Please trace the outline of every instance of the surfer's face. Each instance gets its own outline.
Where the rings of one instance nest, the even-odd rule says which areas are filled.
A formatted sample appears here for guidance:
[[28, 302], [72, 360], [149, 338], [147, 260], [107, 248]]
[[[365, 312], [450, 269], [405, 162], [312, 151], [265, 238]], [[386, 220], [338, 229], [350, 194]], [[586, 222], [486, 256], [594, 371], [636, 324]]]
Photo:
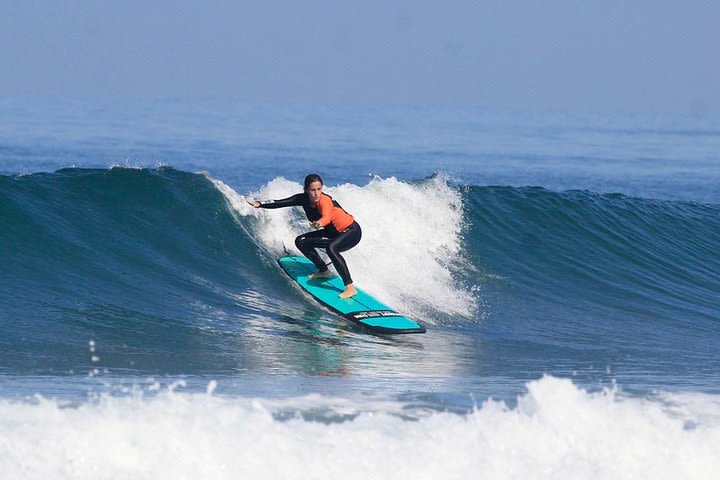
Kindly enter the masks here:
[[318, 203], [322, 192], [323, 183], [316, 181], [311, 183], [310, 183], [306, 189], [306, 191], [309, 196], [310, 202], [314, 204]]

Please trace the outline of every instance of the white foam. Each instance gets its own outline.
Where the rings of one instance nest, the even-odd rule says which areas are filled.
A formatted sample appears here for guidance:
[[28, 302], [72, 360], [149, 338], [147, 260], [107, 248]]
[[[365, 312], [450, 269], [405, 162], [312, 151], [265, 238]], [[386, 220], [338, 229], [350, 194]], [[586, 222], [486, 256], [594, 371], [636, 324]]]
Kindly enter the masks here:
[[[438, 312], [453, 316], [473, 316], [477, 305], [475, 295], [459, 284], [452, 272], [461, 265], [465, 267], [462, 248], [463, 214], [462, 198], [459, 192], [449, 186], [444, 178], [439, 176], [423, 182], [411, 184], [392, 178], [383, 179], [375, 176], [365, 187], [349, 184], [337, 186], [325, 186], [324, 190], [354, 216], [363, 229], [363, 238], [358, 246], [343, 254], [347, 261], [356, 284], [394, 308], [430, 322]], [[258, 210], [247, 205], [241, 196], [220, 181], [213, 180], [218, 189], [224, 194], [229, 204], [239, 216], [256, 218], [251, 235], [259, 240], [260, 245], [275, 254], [281, 254], [285, 245], [292, 253], [299, 254], [294, 246], [294, 237], [311, 229], [303, 214], [292, 209]], [[278, 177], [251, 196], [264, 201], [286, 197], [302, 191], [301, 184]]]
[[[385, 478], [410, 479], [457, 479], [478, 478], [509, 479], [616, 479], [635, 478], [672, 479], [713, 479], [720, 467], [720, 428], [716, 398], [697, 410], [698, 397], [694, 399], [695, 412], [712, 409], [711, 416], [694, 416], [695, 427], [688, 429], [685, 422], [659, 402], [629, 398], [619, 399], [613, 391], [589, 394], [563, 379], [548, 377], [528, 383], [528, 393], [519, 398], [516, 408], [508, 408], [504, 403], [488, 401], [470, 414], [429, 413], [415, 421], [404, 420], [366, 402], [314, 397], [279, 400], [230, 398], [166, 391], [152, 397], [110, 397], [68, 408], [53, 400], [40, 399], [34, 402], [0, 401], [0, 477], [10, 479], [157, 479], [196, 478], [230, 479]], [[335, 409], [340, 415], [357, 414], [351, 420], [329, 424], [295, 418], [282, 421], [273, 417], [273, 412], [310, 406]]]

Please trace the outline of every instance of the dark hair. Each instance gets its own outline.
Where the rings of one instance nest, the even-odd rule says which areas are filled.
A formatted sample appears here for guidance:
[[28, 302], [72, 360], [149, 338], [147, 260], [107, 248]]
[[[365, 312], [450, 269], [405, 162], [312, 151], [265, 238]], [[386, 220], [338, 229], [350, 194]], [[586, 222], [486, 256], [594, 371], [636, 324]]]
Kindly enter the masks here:
[[304, 188], [306, 191], [311, 183], [319, 181], [321, 185], [325, 185], [321, 177], [317, 174], [310, 174], [305, 177], [304, 184]]

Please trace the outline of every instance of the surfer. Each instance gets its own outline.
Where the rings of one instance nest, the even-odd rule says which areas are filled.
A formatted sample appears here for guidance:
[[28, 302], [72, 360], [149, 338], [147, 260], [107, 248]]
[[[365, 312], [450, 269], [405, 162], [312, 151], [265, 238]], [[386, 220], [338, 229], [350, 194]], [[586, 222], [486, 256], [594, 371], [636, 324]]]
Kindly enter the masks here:
[[348, 214], [333, 198], [322, 192], [323, 182], [320, 176], [316, 174], [309, 174], [304, 181], [304, 192], [279, 200], [275, 200], [265, 203], [247, 200], [245, 201], [255, 208], [273, 209], [294, 206], [302, 206], [309, 221], [316, 231], [300, 235], [295, 240], [296, 247], [318, 268], [318, 272], [311, 275], [311, 278], [326, 278], [332, 275], [327, 266], [317, 252], [315, 248], [325, 248], [328, 255], [345, 285], [345, 290], [338, 295], [342, 298], [348, 298], [354, 296], [357, 292], [345, 261], [340, 253], [350, 249], [358, 244], [362, 235], [361, 228], [352, 215]]

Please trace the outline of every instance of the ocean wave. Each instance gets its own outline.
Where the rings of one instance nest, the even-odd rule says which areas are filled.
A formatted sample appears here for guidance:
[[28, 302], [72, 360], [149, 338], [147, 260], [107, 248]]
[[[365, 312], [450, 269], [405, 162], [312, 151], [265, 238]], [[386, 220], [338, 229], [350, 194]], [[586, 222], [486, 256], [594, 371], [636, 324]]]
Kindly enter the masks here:
[[[353, 333], [353, 327], [326, 312], [293, 289], [273, 261], [309, 226], [294, 209], [260, 211], [250, 208], [232, 187], [208, 175], [163, 168], [67, 169], [52, 173], [0, 178], [0, 211], [4, 221], [0, 236], [0, 294], [7, 299], [0, 314], [4, 359], [0, 373], [86, 370], [97, 367], [87, 356], [87, 341], [94, 340], [104, 348], [101, 367], [174, 373], [197, 373], [253, 369], [241, 349], [258, 350], [248, 338], [302, 334], [302, 328]], [[651, 351], [691, 373], [708, 364], [720, 322], [717, 292], [720, 288], [720, 206], [661, 201], [580, 191], [556, 192], [537, 187], [461, 186], [438, 175], [414, 182], [375, 177], [365, 185], [344, 184], [325, 188], [364, 225], [362, 244], [346, 253], [354, 278], [361, 287], [397, 309], [427, 323], [431, 330], [458, 329], [478, 338], [520, 339], [581, 350], [603, 343], [642, 356]], [[280, 198], [301, 191], [301, 185], [278, 176], [250, 195], [263, 199]]]

